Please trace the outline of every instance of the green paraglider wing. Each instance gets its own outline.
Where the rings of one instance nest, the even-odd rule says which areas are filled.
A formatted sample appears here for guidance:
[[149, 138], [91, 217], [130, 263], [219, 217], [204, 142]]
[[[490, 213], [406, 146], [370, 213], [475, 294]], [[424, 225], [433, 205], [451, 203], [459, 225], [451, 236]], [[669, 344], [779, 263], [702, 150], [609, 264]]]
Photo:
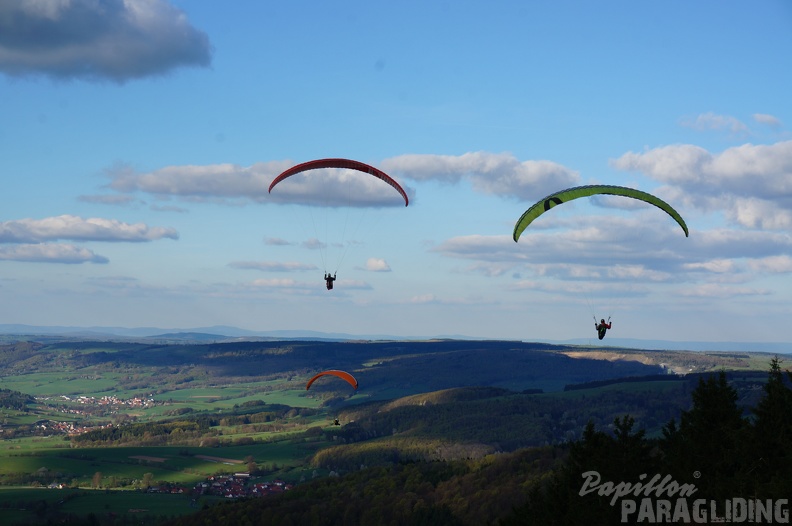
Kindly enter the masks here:
[[310, 389], [311, 385], [319, 378], [326, 375], [330, 375], [335, 376], [344, 380], [354, 387], [354, 389], [358, 389], [358, 383], [356, 379], [350, 374], [344, 371], [336, 370], [327, 370], [319, 373], [313, 377], [307, 382], [306, 386], [306, 390]]
[[625, 187], [609, 185], [591, 185], [569, 188], [552, 194], [539, 201], [524, 212], [515, 225], [513, 238], [516, 243], [522, 233], [532, 221], [553, 207], [578, 198], [601, 194], [610, 195], [617, 195], [637, 199], [652, 204], [669, 214], [681, 226], [687, 238], [689, 233], [686, 223], [677, 211], [664, 201], [657, 197], [642, 191]]

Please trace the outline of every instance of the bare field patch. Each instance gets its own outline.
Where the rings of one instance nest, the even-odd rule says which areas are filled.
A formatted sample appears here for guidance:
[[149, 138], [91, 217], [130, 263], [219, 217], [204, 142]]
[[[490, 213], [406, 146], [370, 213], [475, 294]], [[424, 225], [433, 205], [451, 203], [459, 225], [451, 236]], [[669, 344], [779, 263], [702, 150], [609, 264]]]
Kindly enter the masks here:
[[567, 351], [559, 353], [572, 358], [583, 358], [612, 361], [623, 360], [636, 361], [645, 365], [657, 365], [658, 361], [651, 357], [642, 354], [632, 353], [625, 353], [602, 351], [583, 351], [579, 352], [573, 351]]
[[243, 462], [242, 460], [232, 459], [203, 455], [197, 455], [194, 457], [213, 462], [217, 462], [237, 464], [242, 464]]
[[134, 456], [129, 456], [128, 458], [139, 460], [143, 460], [153, 462], [164, 462], [168, 459], [165, 458], [148, 456], [140, 455], [136, 455]]

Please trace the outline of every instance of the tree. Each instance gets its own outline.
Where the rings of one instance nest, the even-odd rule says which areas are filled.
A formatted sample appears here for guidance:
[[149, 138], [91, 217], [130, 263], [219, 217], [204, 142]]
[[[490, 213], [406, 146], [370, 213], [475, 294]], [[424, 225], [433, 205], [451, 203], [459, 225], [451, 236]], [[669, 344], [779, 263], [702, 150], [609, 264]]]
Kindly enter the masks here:
[[249, 455], [245, 457], [244, 462], [246, 463], [248, 472], [251, 474], [254, 474], [258, 472], [258, 466], [254, 459], [254, 457], [250, 455]]
[[101, 487], [102, 475], [102, 473], [97, 471], [93, 476], [92, 481], [92, 488], [97, 489]]
[[650, 448], [645, 438], [645, 430], [641, 429], [634, 433], [632, 431], [636, 420], [628, 414], [622, 418], [616, 417], [614, 421], [615, 455], [614, 462], [621, 466], [623, 476], [630, 481], [634, 477], [646, 472], [647, 468], [654, 463], [650, 457]]
[[[757, 457], [752, 466], [748, 466], [746, 475], [754, 481], [754, 490], [764, 497], [786, 497], [789, 493], [789, 473], [792, 473], [792, 410], [792, 390], [785, 383], [778, 356], [771, 359], [767, 382], [764, 386], [764, 395], [753, 411], [754, 418], [752, 445], [756, 452], [753, 457]], [[786, 377], [792, 381], [792, 374], [787, 370]]]
[[651, 473], [657, 469], [655, 461], [650, 456], [650, 449], [644, 436], [645, 430], [633, 431], [635, 421], [633, 417], [626, 415], [614, 419], [614, 437], [596, 429], [593, 421], [589, 421], [580, 440], [570, 445], [568, 458], [560, 470], [551, 474], [540, 482], [529, 487], [527, 502], [501, 521], [504, 526], [522, 524], [566, 525], [571, 524], [614, 524], [620, 522], [619, 507], [611, 505], [609, 498], [599, 495], [597, 491], [589, 491], [584, 496], [580, 493], [583, 485], [589, 476], [598, 478], [604, 482], [630, 482], [639, 480], [640, 474]]
[[690, 481], [695, 472], [701, 476], [694, 481], [704, 498], [729, 498], [733, 496], [733, 482], [742, 470], [746, 459], [744, 445], [746, 441], [748, 428], [747, 422], [742, 416], [742, 411], [737, 405], [738, 393], [728, 383], [725, 372], [721, 371], [717, 376], [711, 375], [705, 380], [701, 377], [697, 387], [692, 393], [692, 408], [682, 413], [679, 428], [670, 422], [664, 429], [663, 449], [666, 454], [666, 466], [680, 483]]

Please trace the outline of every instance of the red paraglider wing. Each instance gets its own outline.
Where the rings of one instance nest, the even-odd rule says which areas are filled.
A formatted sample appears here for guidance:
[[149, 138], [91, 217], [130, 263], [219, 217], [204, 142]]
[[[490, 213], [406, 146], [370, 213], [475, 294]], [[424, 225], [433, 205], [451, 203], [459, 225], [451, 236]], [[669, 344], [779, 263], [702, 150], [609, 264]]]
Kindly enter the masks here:
[[367, 164], [354, 160], [338, 158], [329, 158], [310, 161], [297, 165], [284, 171], [273, 180], [269, 187], [269, 193], [280, 182], [289, 177], [298, 173], [310, 170], [326, 168], [331, 168], [352, 169], [372, 175], [380, 179], [388, 184], [398, 191], [405, 201], [405, 207], [410, 203], [407, 195], [403, 188], [391, 177], [384, 172]]
[[330, 370], [321, 372], [316, 375], [310, 379], [306, 385], [306, 390], [308, 390], [314, 381], [323, 376], [328, 375], [332, 375], [340, 378], [346, 381], [356, 389], [358, 388], [358, 383], [356, 379], [350, 374], [346, 372], [338, 370]]

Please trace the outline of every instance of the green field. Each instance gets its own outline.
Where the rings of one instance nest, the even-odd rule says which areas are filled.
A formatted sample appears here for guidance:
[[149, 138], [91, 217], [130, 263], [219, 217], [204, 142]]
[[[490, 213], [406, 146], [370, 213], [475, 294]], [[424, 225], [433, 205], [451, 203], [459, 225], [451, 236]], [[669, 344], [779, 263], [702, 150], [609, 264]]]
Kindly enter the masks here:
[[[59, 513], [132, 515], [137, 518], [189, 514], [205, 504], [212, 504], [223, 499], [205, 496], [192, 503], [189, 492], [194, 485], [212, 475], [231, 474], [249, 469], [244, 459], [251, 458], [261, 467], [277, 469], [269, 478], [279, 478], [293, 482], [310, 477], [314, 471], [306, 468], [306, 462], [315, 451], [327, 444], [323, 442], [285, 439], [271, 443], [217, 448], [143, 447], [91, 448], [57, 448], [64, 443], [60, 438], [5, 441], [0, 452], [0, 476], [19, 474], [37, 474], [36, 488], [30, 485], [24, 487], [0, 486], [0, 524], [33, 523], [46, 511], [56, 509]], [[182, 485], [185, 494], [147, 494], [139, 484], [148, 473], [154, 485], [165, 483]], [[96, 473], [101, 473], [101, 489], [91, 488]], [[46, 486], [56, 482], [67, 484], [66, 489], [51, 489]]]
[[[566, 346], [554, 352], [534, 343], [441, 341], [358, 344], [301, 342], [248, 342], [226, 345], [158, 345], [66, 342], [34, 349], [0, 345], [0, 359], [8, 376], [0, 378], [0, 389], [17, 392], [0, 409], [0, 524], [33, 523], [49, 511], [101, 517], [130, 516], [141, 520], [195, 512], [195, 506], [186, 495], [146, 494], [143, 482], [177, 484], [189, 489], [210, 476], [255, 470], [261, 476], [294, 482], [327, 475], [335, 465], [314, 460], [331, 449], [353, 451], [348, 464], [359, 470], [371, 448], [383, 450], [383, 458], [394, 458], [395, 450], [410, 442], [416, 456], [426, 447], [432, 456], [438, 444], [481, 444], [482, 450], [511, 443], [543, 444], [578, 436], [587, 419], [594, 415], [607, 425], [629, 408], [638, 421], [651, 426], [654, 435], [674, 412], [651, 414], [667, 400], [686, 400], [684, 381], [648, 381], [614, 383], [586, 389], [563, 391], [566, 385], [659, 373], [657, 368], [645, 364], [662, 362], [705, 370], [766, 370], [770, 356], [612, 350]], [[325, 381], [305, 391], [304, 383], [319, 366], [353, 371], [361, 386], [356, 392], [344, 382]], [[77, 439], [47, 423], [74, 423], [91, 431]], [[129, 406], [128, 398], [152, 395], [155, 406]], [[751, 392], [759, 392], [755, 378], [734, 379]], [[107, 395], [120, 399], [111, 404], [99, 399]], [[544, 389], [542, 394], [522, 393], [523, 389]], [[37, 399], [24, 398], [25, 409], [19, 407], [20, 393]], [[64, 484], [67, 489], [47, 489], [54, 483]], [[78, 402], [76, 395], [96, 398]], [[520, 427], [520, 439], [509, 435]]]
[[47, 513], [55, 511], [59, 513], [86, 516], [92, 514], [99, 518], [122, 517], [126, 515], [142, 522], [192, 513], [205, 504], [212, 504], [219, 501], [220, 497], [201, 497], [194, 502], [188, 494], [162, 494], [128, 490], [109, 490], [29, 488], [0, 487], [0, 524], [45, 524]]
[[0, 381], [0, 387], [26, 393], [35, 396], [53, 396], [68, 395], [101, 396], [113, 390], [118, 385], [117, 378], [113, 375], [78, 375], [60, 372], [46, 372], [4, 377]]
[[592, 388], [540, 394], [539, 396], [556, 398], [569, 399], [594, 396], [598, 393], [614, 392], [612, 393], [652, 391], [653, 392], [663, 392], [684, 389], [682, 383], [678, 381], [652, 381], [648, 382], [628, 382], [616, 383]]
[[77, 483], [80, 487], [89, 487], [95, 473], [100, 472], [104, 480], [113, 477], [128, 484], [141, 479], [147, 473], [153, 473], [153, 480], [189, 484], [205, 479], [209, 475], [248, 470], [245, 461], [248, 457], [261, 466], [295, 467], [303, 464], [315, 451], [327, 443], [300, 439], [292, 439], [287, 436], [278, 441], [240, 446], [216, 447], [212, 448], [164, 446], [158, 447], [58, 448], [54, 439], [37, 443], [28, 440], [5, 443], [0, 451], [0, 476], [19, 474], [40, 474], [40, 483], [47, 485], [53, 482]]

